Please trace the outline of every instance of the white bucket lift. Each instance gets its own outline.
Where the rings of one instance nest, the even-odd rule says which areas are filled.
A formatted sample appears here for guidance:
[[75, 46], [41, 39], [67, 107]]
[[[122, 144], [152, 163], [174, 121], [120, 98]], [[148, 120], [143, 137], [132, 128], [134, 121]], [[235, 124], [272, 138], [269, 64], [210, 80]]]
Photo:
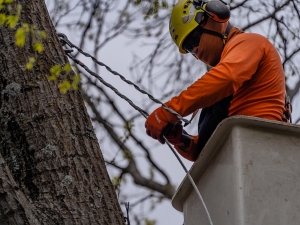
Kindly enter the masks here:
[[[300, 126], [243, 116], [235, 116], [224, 120], [218, 127], [191, 168], [190, 173], [200, 191], [209, 212], [214, 225], [300, 225]], [[209, 221], [204, 209], [189, 180], [186, 176], [173, 197], [172, 204], [174, 208], [184, 213], [184, 225], [209, 225]]]

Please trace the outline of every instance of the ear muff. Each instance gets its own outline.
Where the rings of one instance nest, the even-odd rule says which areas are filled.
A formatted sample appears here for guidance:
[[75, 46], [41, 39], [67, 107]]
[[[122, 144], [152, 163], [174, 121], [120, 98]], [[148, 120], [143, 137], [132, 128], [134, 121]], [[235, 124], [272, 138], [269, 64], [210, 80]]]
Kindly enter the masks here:
[[229, 5], [228, 5], [224, 2], [220, 0], [211, 0], [206, 4], [205, 11], [209, 17], [213, 20], [217, 22], [223, 23], [228, 21], [230, 17], [230, 14]]

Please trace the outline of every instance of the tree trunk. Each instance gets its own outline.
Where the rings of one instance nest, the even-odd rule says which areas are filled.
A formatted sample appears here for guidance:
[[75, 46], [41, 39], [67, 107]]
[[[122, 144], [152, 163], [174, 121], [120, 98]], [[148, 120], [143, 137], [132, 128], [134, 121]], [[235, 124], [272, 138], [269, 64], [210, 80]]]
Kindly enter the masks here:
[[12, 30], [7, 27], [0, 26], [0, 179], [0, 224], [90, 224], [113, 225], [124, 224], [124, 219], [112, 185], [110, 181], [100, 149], [82, 98], [80, 91], [71, 91], [64, 95], [59, 92], [57, 85], [63, 79], [59, 79], [54, 82], [50, 82], [46, 79], [50, 74], [49, 70], [52, 66], [68, 62], [49, 17], [44, 1], [30, 0], [19, 0], [14, 2], [22, 5], [20, 22], [17, 27], [22, 23], [32, 24], [39, 30], [45, 30], [47, 34], [47, 40], [43, 42], [45, 51], [39, 55], [33, 70], [26, 70], [25, 66], [28, 59], [36, 54], [31, 46], [32, 38], [27, 37], [25, 48], [16, 47], [14, 36], [16, 29]]

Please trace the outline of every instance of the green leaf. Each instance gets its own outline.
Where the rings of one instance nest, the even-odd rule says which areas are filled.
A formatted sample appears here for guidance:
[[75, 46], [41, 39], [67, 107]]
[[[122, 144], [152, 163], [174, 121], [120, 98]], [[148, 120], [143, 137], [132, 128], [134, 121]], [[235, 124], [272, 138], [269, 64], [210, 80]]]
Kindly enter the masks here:
[[33, 57], [31, 57], [30, 56], [29, 61], [26, 65], [26, 69], [29, 70], [31, 70], [33, 68], [34, 64], [36, 61], [37, 60]]
[[19, 16], [15, 15], [9, 15], [8, 17], [7, 15], [6, 21], [10, 28], [13, 29], [16, 25], [19, 19]]
[[34, 57], [30, 57], [29, 60], [29, 62], [34, 63], [36, 62], [36, 59]]
[[9, 4], [14, 2], [14, 0], [4, 0], [4, 4], [5, 3]]
[[[4, 14], [0, 14], [0, 25], [5, 25], [6, 17], [6, 15]], [[0, 8], [0, 10], [1, 10], [1, 9]]]
[[139, 5], [141, 2], [141, 0], [136, 0], [134, 3], [134, 5]]
[[29, 70], [31, 70], [33, 68], [33, 64], [28, 62], [26, 65], [26, 69]]
[[47, 35], [45, 31], [39, 31], [37, 32], [39, 36], [43, 39], [46, 39]]
[[22, 28], [20, 28], [16, 31], [15, 36], [16, 42], [15, 40], [15, 45], [19, 47], [23, 47], [25, 45], [25, 41], [26, 37], [25, 30]]
[[20, 14], [22, 9], [22, 5], [20, 4], [18, 4], [17, 7], [17, 13], [18, 17]]
[[73, 77], [73, 81], [71, 85], [71, 86], [73, 90], [77, 90], [80, 82], [81, 80], [81, 78], [79, 74], [78, 74]]
[[56, 65], [50, 68], [50, 72], [52, 76], [58, 77], [61, 72], [61, 65]]
[[126, 123], [123, 127], [124, 129], [130, 132], [131, 132], [133, 127], [134, 127], [134, 124], [132, 120], [128, 120], [130, 121], [126, 121]]
[[53, 81], [57, 79], [57, 76], [51, 75], [52, 76], [48, 76], [48, 80], [51, 81]]
[[68, 80], [64, 80], [63, 82], [58, 85], [60, 92], [63, 94], [68, 93], [66, 92], [70, 89], [71, 85], [69, 81]]
[[26, 33], [29, 33], [30, 29], [30, 28], [29, 24], [25, 23], [24, 24], [23, 22], [22, 27]]
[[61, 71], [61, 65], [56, 65], [50, 68], [51, 77], [50, 75], [48, 78], [49, 81], [53, 81], [56, 80], [59, 75], [60, 75]]
[[114, 177], [111, 181], [113, 186], [116, 188], [119, 186], [120, 186], [121, 180], [119, 177]]
[[145, 219], [145, 225], [155, 225], [156, 223], [156, 221], [154, 220], [150, 220], [146, 218]]
[[35, 45], [33, 46], [35, 51], [39, 52], [37, 53], [42, 53], [44, 49], [43, 46], [43, 44], [41, 42], [37, 42], [33, 44]]
[[123, 158], [129, 160], [131, 160], [133, 157], [130, 151], [128, 150], [124, 150], [123, 153]]
[[168, 3], [165, 1], [163, 1], [162, 4], [162, 8], [167, 9], [168, 7]]
[[72, 68], [70, 64], [71, 63], [69, 63], [65, 64], [65, 66], [63, 68], [64, 71], [68, 72], [72, 70]]

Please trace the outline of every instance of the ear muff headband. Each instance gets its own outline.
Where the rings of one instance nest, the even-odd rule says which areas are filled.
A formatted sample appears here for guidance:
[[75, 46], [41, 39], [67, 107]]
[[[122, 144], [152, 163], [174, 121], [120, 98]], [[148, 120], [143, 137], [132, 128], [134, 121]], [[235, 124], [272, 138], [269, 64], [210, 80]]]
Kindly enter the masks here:
[[[211, 0], [207, 2], [200, 0], [194, 0], [193, 3], [196, 9], [202, 9], [208, 17], [217, 22], [224, 23], [228, 21], [230, 17], [230, 12], [229, 5], [225, 2], [222, 0]], [[197, 20], [196, 21], [199, 23]]]
[[211, 0], [206, 4], [205, 11], [209, 17], [213, 20], [217, 22], [223, 23], [228, 21], [230, 17], [230, 12], [229, 7], [225, 2], [218, 0]]

